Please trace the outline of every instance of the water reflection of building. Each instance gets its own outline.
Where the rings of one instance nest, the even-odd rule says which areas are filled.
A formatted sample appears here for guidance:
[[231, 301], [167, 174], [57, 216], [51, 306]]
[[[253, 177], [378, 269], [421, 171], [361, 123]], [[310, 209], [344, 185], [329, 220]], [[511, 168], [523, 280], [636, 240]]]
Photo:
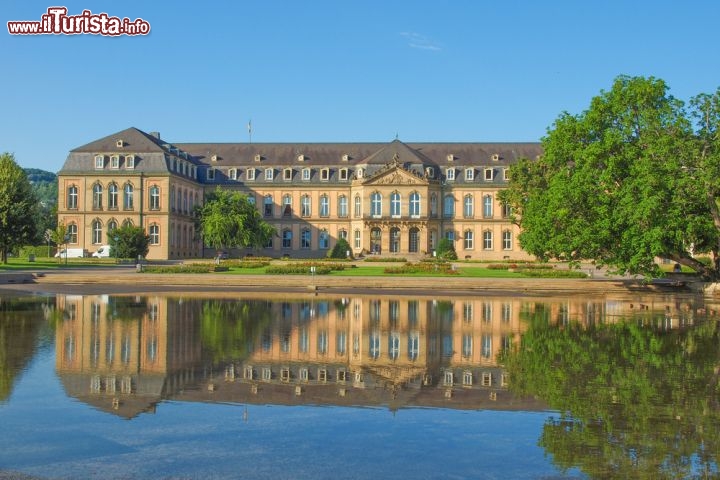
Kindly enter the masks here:
[[164, 298], [88, 296], [59, 296], [57, 302], [58, 309], [63, 312], [62, 320], [58, 323], [56, 333], [56, 370], [69, 394], [105, 410], [114, 411], [121, 415], [131, 417], [140, 412], [153, 409], [157, 402], [187, 385], [197, 383], [195, 369], [200, 363], [201, 346], [198, 335], [197, 315], [191, 313], [191, 306]]
[[[403, 299], [392, 297], [323, 298], [312, 296], [302, 299], [248, 302], [247, 319], [257, 320], [235, 357], [218, 361], [212, 345], [202, 343], [203, 312], [213, 312], [217, 325], [236, 330], [238, 309], [206, 308], [244, 300], [202, 298], [67, 296], [58, 298], [58, 310], [63, 312], [63, 320], [58, 323], [56, 369], [69, 394], [106, 411], [129, 417], [151, 410], [162, 399], [248, 403], [354, 405], [401, 407], [416, 406], [486, 409], [543, 408], [534, 401], [515, 398], [508, 389], [510, 381], [501, 364], [502, 352], [517, 343], [533, 317], [562, 325], [576, 320], [587, 325], [631, 318], [652, 328], [676, 328], [691, 324], [700, 309], [690, 298], [652, 296], [621, 299], [532, 299], [517, 297], [459, 297], [451, 299]], [[262, 312], [252, 312], [253, 305], [262, 306]]]

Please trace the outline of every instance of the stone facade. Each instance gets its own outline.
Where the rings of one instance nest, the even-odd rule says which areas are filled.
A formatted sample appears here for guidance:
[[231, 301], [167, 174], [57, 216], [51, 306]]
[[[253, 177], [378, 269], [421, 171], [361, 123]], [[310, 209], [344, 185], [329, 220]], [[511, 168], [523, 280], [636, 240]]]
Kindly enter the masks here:
[[[175, 259], [212, 256], [216, 252], [203, 246], [196, 236], [192, 209], [203, 202], [205, 194], [218, 188], [238, 190], [250, 196], [266, 220], [278, 229], [278, 237], [259, 254], [274, 257], [312, 258], [325, 256], [339, 238], [346, 238], [354, 255], [394, 255], [413, 258], [431, 254], [442, 236], [453, 239], [459, 258], [495, 260], [529, 258], [517, 243], [518, 227], [509, 222], [508, 211], [498, 199], [498, 192], [506, 185], [509, 166], [520, 158], [535, 158], [542, 152], [538, 143], [428, 143], [406, 144], [396, 139], [389, 143], [361, 143], [235, 144], [167, 143], [157, 134], [130, 128], [72, 150], [59, 174], [58, 220], [70, 228], [69, 248], [84, 248], [91, 252], [108, 242], [113, 228], [127, 222], [143, 226], [152, 238], [148, 259]], [[230, 252], [233, 257], [255, 252], [238, 249]]]

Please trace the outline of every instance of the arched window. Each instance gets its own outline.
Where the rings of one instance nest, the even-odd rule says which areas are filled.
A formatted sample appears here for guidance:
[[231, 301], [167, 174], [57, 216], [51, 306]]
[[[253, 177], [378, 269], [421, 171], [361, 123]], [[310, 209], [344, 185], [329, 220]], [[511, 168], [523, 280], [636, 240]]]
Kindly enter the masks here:
[[483, 216], [486, 218], [491, 218], [493, 215], [493, 203], [492, 196], [486, 194], [483, 198]]
[[289, 194], [285, 194], [283, 197], [283, 215], [284, 217], [288, 217], [292, 215], [292, 196]]
[[512, 250], [512, 232], [509, 230], [504, 230], [502, 234], [503, 250]]
[[362, 204], [360, 195], [356, 195], [354, 199], [354, 217], [356, 218], [360, 218], [362, 214], [362, 210], [361, 206]]
[[310, 249], [311, 247], [311, 233], [310, 229], [306, 228], [301, 231], [301, 248], [304, 249]]
[[445, 195], [443, 203], [443, 216], [447, 218], [449, 217], [453, 217], [455, 213], [455, 198], [451, 195]]
[[464, 202], [463, 213], [465, 218], [472, 218], [474, 215], [474, 200], [472, 195], [470, 194], [469, 194], [464, 197]]
[[370, 243], [371, 253], [377, 254], [381, 254], [381, 247], [382, 233], [380, 228], [375, 228], [371, 229], [370, 236]]
[[273, 199], [272, 195], [268, 194], [269, 195], [265, 195], [263, 203], [263, 212], [265, 217], [269, 217], [273, 216], [273, 212], [274, 206]]
[[327, 249], [329, 244], [329, 235], [327, 231], [328, 230], [322, 230], [319, 234], [319, 248], [322, 249]]
[[398, 191], [391, 194], [391, 216], [394, 218], [399, 218], [401, 214], [401, 196]]
[[397, 360], [399, 355], [399, 351], [400, 339], [398, 332], [391, 332], [391, 333], [388, 339], [389, 344], [388, 349], [389, 356], [391, 360]]
[[330, 204], [328, 195], [324, 194], [320, 196], [320, 211], [319, 213], [320, 217], [327, 217], [329, 216]]
[[378, 192], [373, 192], [371, 195], [371, 216], [376, 217], [381, 217], [382, 213], [382, 195]]
[[78, 229], [77, 224], [73, 223], [69, 223], [71, 224], [68, 224], [66, 234], [68, 239], [67, 243], [72, 244], [77, 244], [78, 242]]
[[400, 229], [396, 227], [390, 228], [390, 253], [399, 253], [400, 242], [401, 238]]
[[124, 210], [132, 210], [134, 207], [134, 186], [130, 183], [126, 183], [124, 189]]
[[160, 243], [160, 229], [159, 225], [155, 224], [151, 224], [149, 228], [149, 232], [150, 242], [151, 245], [159, 245]]
[[338, 217], [342, 218], [346, 218], [348, 215], [348, 201], [346, 196], [345, 195], [341, 195], [338, 199]]
[[102, 244], [102, 222], [98, 219], [94, 219], [91, 225], [91, 235], [93, 244]]
[[430, 198], [430, 214], [433, 218], [438, 216], [438, 201], [437, 194], [433, 193]]
[[303, 195], [301, 199], [301, 217], [309, 217], [311, 214], [311, 199], [309, 195]]
[[348, 237], [348, 235], [347, 230], [343, 229], [340, 229], [338, 232], [338, 237], [339, 239], [343, 239], [347, 241]]
[[131, 227], [133, 226], [133, 222], [131, 219], [127, 218], [123, 220], [122, 226], [125, 227]]
[[102, 196], [103, 198], [103, 189], [101, 184], [97, 183], [92, 186], [93, 198], [93, 209], [98, 210], [102, 210], [103, 201]]
[[67, 190], [67, 205], [66, 203], [68, 209], [78, 209], [78, 187], [72, 184]]
[[492, 231], [486, 229], [483, 233], [483, 249], [488, 250], [492, 250], [493, 248], [493, 236]]
[[474, 247], [474, 234], [472, 230], [466, 230], [464, 233], [464, 249], [467, 250], [472, 250]]
[[284, 249], [288, 249], [292, 248], [292, 231], [289, 229], [285, 229], [282, 233], [282, 248]]
[[112, 210], [118, 210], [118, 204], [119, 190], [117, 184], [111, 183], [108, 187], [108, 208]]
[[112, 236], [112, 232], [118, 227], [117, 221], [115, 219], [111, 219], [107, 224], [107, 233], [108, 239]]
[[152, 185], [149, 190], [150, 201], [149, 206], [150, 210], [160, 210], [160, 188], [156, 185]]
[[420, 193], [416, 192], [411, 192], [409, 199], [409, 213], [410, 217], [415, 218], [419, 218], [421, 213]]

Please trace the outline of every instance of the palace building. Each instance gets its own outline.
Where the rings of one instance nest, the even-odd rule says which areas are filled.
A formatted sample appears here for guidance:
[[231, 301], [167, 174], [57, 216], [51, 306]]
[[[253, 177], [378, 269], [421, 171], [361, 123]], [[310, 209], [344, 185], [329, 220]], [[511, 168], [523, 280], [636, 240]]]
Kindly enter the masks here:
[[[260, 254], [272, 257], [312, 258], [325, 256], [339, 238], [347, 239], [355, 256], [363, 254], [396, 255], [411, 258], [432, 254], [442, 236], [453, 240], [459, 258], [496, 260], [531, 258], [517, 244], [518, 227], [509, 221], [509, 209], [498, 200], [498, 193], [507, 184], [510, 165], [521, 158], [535, 158], [542, 153], [540, 143], [404, 143], [396, 139], [388, 143], [171, 143], [161, 138], [159, 133], [130, 128], [72, 150], [59, 174], [58, 221], [68, 228], [68, 248], [84, 248], [90, 253], [109, 242], [113, 229], [125, 224], [143, 226], [150, 237], [149, 259], [176, 259], [213, 256], [215, 251], [203, 246], [196, 234], [194, 207], [203, 203], [206, 194], [220, 188], [245, 192], [279, 234]], [[251, 251], [235, 249], [230, 256], [242, 256]]]

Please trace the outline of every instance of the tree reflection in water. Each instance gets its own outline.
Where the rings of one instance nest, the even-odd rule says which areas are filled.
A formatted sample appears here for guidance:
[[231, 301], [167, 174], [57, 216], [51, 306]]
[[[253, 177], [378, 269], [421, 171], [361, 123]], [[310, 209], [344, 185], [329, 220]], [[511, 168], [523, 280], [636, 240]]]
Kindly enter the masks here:
[[507, 354], [503, 360], [511, 378], [511, 389], [520, 394], [538, 396], [561, 414], [546, 421], [539, 443], [552, 457], [555, 464], [564, 469], [576, 467], [596, 478], [659, 478], [716, 477], [718, 473], [718, 453], [720, 449], [720, 412], [718, 403], [720, 362], [720, 347], [717, 321], [707, 321], [685, 329], [668, 330], [643, 326], [638, 320], [603, 323], [554, 325], [550, 318], [550, 310], [545, 304], [537, 304], [534, 309], [526, 311], [527, 330], [523, 334], [518, 348]]

